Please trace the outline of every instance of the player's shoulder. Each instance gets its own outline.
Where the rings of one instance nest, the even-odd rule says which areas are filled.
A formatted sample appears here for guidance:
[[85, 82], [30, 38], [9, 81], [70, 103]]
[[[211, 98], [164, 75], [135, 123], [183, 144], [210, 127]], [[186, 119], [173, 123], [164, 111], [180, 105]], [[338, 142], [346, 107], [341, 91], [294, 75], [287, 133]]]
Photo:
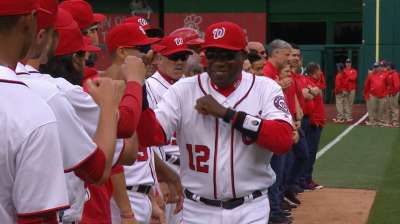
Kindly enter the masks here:
[[18, 77], [31, 89], [37, 94], [45, 100], [47, 101], [48, 100], [60, 92], [60, 91], [55, 84], [48, 81], [47, 80], [36, 77], [30, 77], [30, 75], [22, 75]]
[[242, 73], [247, 75], [242, 77], [249, 77], [246, 79], [249, 79], [251, 75], [253, 79], [254, 77], [254, 86], [258, 91], [267, 92], [265, 93], [272, 92], [276, 91], [280, 89], [282, 89], [281, 88], [278, 83], [274, 80], [268, 77], [264, 76], [256, 76], [252, 74], [245, 72]]
[[152, 89], [157, 88], [157, 89], [160, 88], [167, 89], [171, 86], [170, 85], [162, 76], [159, 72], [155, 72], [152, 76], [148, 77], [145, 81], [146, 85], [151, 87]]
[[199, 86], [199, 81], [203, 80], [204, 78], [208, 77], [207, 73], [203, 73], [195, 76], [187, 77], [182, 78], [175, 83], [170, 87], [173, 87], [175, 89], [180, 89], [185, 90], [192, 89], [193, 91], [193, 87]]
[[12, 132], [7, 134], [22, 133], [29, 134], [30, 132], [39, 127], [56, 121], [53, 113], [45, 101], [35, 94], [34, 94], [30, 88], [20, 83], [13, 83], [2, 80], [0, 82], [0, 98], [2, 105], [0, 108], [2, 123], [7, 130]]

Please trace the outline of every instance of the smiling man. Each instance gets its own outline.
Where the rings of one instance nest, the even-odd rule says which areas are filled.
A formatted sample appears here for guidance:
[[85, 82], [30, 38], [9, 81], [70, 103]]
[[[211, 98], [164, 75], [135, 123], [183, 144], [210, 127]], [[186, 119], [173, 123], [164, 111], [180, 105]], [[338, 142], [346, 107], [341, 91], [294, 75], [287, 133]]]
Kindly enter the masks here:
[[142, 113], [138, 135], [142, 145], [161, 145], [166, 143], [175, 133], [180, 151], [180, 173], [185, 195], [182, 223], [229, 223], [236, 224], [257, 223], [264, 224], [268, 222], [269, 206], [267, 189], [275, 180], [275, 174], [268, 165], [273, 153], [281, 154], [290, 149], [293, 143], [292, 136], [291, 116], [287, 108], [281, 88], [272, 80], [262, 77], [258, 77], [242, 71], [246, 44], [245, 35], [242, 28], [232, 22], [218, 22], [207, 27], [203, 47], [208, 63], [206, 72], [194, 77], [182, 79], [170, 87], [154, 110], [148, 109]]

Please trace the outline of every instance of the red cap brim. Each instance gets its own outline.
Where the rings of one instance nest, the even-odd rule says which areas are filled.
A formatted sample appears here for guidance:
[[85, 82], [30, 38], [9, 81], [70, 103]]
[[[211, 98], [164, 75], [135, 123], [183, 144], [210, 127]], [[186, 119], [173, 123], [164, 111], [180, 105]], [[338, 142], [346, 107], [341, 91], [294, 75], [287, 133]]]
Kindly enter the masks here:
[[201, 49], [210, 48], [220, 48], [229, 50], [238, 51], [245, 49], [243, 48], [239, 48], [225, 45], [221, 44], [203, 44], [201, 47]]
[[103, 14], [97, 13], [94, 13], [93, 15], [95, 24], [96, 23], [100, 23], [105, 20], [106, 16]]
[[147, 38], [139, 42], [135, 43], [135, 46], [139, 46], [152, 44], [156, 43], [160, 41], [160, 38]]
[[195, 38], [197, 39], [190, 40], [186, 42], [188, 45], [200, 45], [204, 43], [204, 40], [200, 38]]
[[165, 56], [169, 56], [176, 53], [181, 52], [189, 52], [191, 55], [193, 52], [193, 51], [187, 48], [177, 48], [179, 49], [175, 49], [168, 51], [167, 51], [160, 53], [161, 55]]

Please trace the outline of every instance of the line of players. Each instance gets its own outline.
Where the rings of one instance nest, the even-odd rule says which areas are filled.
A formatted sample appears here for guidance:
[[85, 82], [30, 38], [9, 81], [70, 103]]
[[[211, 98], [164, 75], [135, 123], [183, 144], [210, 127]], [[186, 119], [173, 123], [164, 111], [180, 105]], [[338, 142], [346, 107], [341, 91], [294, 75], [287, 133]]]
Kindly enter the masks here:
[[[228, 22], [214, 23], [207, 28], [204, 41], [190, 30], [179, 30], [162, 38], [160, 30], [152, 28], [143, 18], [132, 16], [113, 28], [106, 37], [106, 45], [113, 62], [105, 72], [99, 72], [84, 63], [93, 64], [89, 52], [96, 52], [98, 43], [97, 29], [104, 16], [93, 13], [91, 6], [84, 0], [67, 0], [59, 4], [54, 0], [17, 0], [12, 2], [0, 0], [0, 49], [2, 105], [1, 166], [4, 174], [0, 180], [2, 190], [0, 218], [7, 223], [205, 223], [290, 223], [289, 214], [282, 209], [283, 196], [298, 204], [294, 194], [304, 189], [316, 189], [322, 187], [312, 181], [312, 169], [321, 132], [325, 122], [322, 94], [326, 84], [318, 64], [310, 63], [306, 68], [307, 76], [300, 75], [301, 55], [298, 48], [281, 40], [270, 42], [270, 55], [263, 68], [263, 74], [271, 79], [254, 76], [242, 70], [247, 45], [245, 33], [238, 25]], [[207, 73], [179, 80], [185, 74], [198, 74], [201, 63]], [[144, 81], [146, 74], [151, 76]]]

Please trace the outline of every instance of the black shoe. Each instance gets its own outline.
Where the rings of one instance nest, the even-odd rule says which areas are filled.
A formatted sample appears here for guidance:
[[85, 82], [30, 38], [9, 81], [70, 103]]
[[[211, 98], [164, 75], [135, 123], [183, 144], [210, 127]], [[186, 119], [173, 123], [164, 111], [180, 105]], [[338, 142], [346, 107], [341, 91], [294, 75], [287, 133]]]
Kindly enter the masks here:
[[291, 191], [297, 194], [305, 192], [304, 191], [304, 189], [298, 185], [294, 185], [291, 189]]
[[292, 222], [293, 221], [288, 218], [283, 216], [274, 216], [270, 217], [268, 224], [291, 224]]
[[300, 205], [301, 203], [299, 199], [297, 198], [295, 193], [291, 192], [286, 192], [285, 195], [285, 199], [287, 199], [290, 205], [292, 202], [293, 204]]

